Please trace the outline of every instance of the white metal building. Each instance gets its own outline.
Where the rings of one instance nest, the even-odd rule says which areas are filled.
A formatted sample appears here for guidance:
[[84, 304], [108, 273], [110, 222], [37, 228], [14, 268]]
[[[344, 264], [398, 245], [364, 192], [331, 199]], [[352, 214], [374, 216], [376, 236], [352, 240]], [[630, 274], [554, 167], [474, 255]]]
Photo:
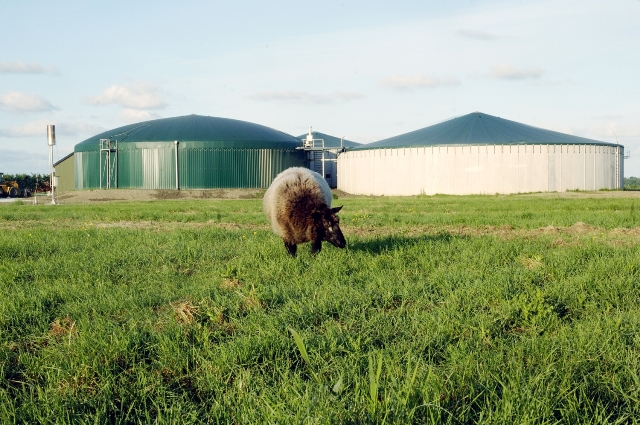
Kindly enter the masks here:
[[482, 113], [476, 112], [409, 133], [347, 150], [338, 157], [338, 188], [348, 193], [367, 195], [500, 194], [578, 190], [623, 189], [623, 168], [624, 146], [569, 135], [526, 125]]

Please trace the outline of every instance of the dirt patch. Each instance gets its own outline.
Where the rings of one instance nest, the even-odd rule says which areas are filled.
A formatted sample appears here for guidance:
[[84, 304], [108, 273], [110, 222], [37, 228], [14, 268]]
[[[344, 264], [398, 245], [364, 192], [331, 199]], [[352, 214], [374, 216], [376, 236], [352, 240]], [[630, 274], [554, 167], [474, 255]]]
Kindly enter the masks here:
[[616, 228], [610, 231], [611, 236], [612, 235], [617, 235], [635, 237], [640, 238], [640, 230], [639, 226], [634, 228]]
[[142, 221], [134, 221], [136, 222], [128, 221], [117, 221], [119, 222], [114, 222], [96, 223], [95, 226], [97, 228], [116, 228], [139, 229], [149, 229], [157, 227], [161, 224], [160, 222]]
[[223, 198], [224, 196], [224, 191], [219, 189], [216, 189], [212, 190], [205, 190], [201, 191], [199, 197], [203, 199], [208, 199]]
[[538, 269], [538, 268], [542, 267], [542, 257], [538, 255], [531, 257], [519, 257], [519, 260], [522, 265], [526, 268], [532, 270]]
[[502, 196], [526, 196], [537, 197], [560, 198], [640, 198], [640, 191], [630, 190], [603, 190], [599, 191], [580, 191], [558, 192], [544, 192], [528, 194], [508, 195], [499, 195]]
[[178, 190], [157, 190], [152, 196], [156, 199], [182, 199], [183, 197], [183, 192], [182, 192]]
[[101, 202], [134, 201], [177, 200], [220, 199], [261, 199], [264, 195], [266, 189], [222, 189], [200, 190], [168, 190], [107, 189], [101, 190], [71, 191], [59, 194], [55, 199], [61, 204], [87, 204]]
[[153, 230], [160, 231], [171, 230], [179, 228], [184, 229], [194, 229], [206, 227], [220, 228], [227, 230], [243, 230], [250, 231], [265, 230], [269, 229], [269, 225], [263, 224], [245, 224], [241, 225], [234, 223], [219, 222], [211, 220], [206, 222], [164, 222], [142, 221], [122, 221], [112, 222], [92, 223], [97, 228], [116, 228]]
[[241, 281], [237, 279], [233, 278], [223, 278], [223, 279], [220, 285], [220, 288], [228, 291], [232, 291], [240, 288], [241, 286]]
[[571, 233], [582, 234], [588, 233], [591, 232], [596, 229], [582, 222], [578, 222], [573, 225], [568, 228], [568, 229]]
[[48, 334], [54, 338], [58, 338], [66, 336], [70, 336], [75, 333], [77, 333], [77, 330], [75, 326], [75, 321], [73, 321], [68, 317], [63, 318], [58, 318], [53, 322], [51, 324]]
[[262, 309], [262, 304], [258, 298], [252, 293], [245, 295], [238, 293], [242, 296], [241, 309], [246, 312]]
[[[261, 199], [267, 189], [211, 189], [189, 190], [155, 190], [133, 189], [106, 189], [102, 190], [71, 191], [58, 194], [56, 198], [60, 204], [83, 204], [99, 202], [174, 200], [220, 199]], [[569, 198], [640, 198], [640, 191], [595, 191], [593, 192], [532, 193], [528, 194], [500, 195], [496, 196], [503, 198], [515, 196], [522, 197]], [[368, 198], [373, 196], [350, 194], [336, 189], [332, 191], [335, 199]]]
[[170, 307], [172, 308], [174, 315], [176, 321], [181, 325], [192, 325], [195, 321], [195, 316], [197, 316], [199, 307], [192, 304], [188, 301], [179, 301], [170, 303]]
[[[640, 243], [640, 227], [630, 228], [619, 228], [608, 230], [594, 227], [578, 222], [571, 226], [565, 227], [550, 226], [536, 229], [514, 229], [511, 225], [474, 227], [464, 226], [416, 226], [398, 229], [387, 227], [358, 227], [346, 225], [340, 225], [347, 238], [351, 235], [365, 238], [375, 236], [394, 236], [417, 237], [423, 235], [432, 235], [444, 233], [459, 236], [496, 236], [507, 239], [519, 237], [536, 237], [551, 234], [568, 237], [577, 236], [601, 237], [614, 241], [616, 237], [629, 238], [637, 238]], [[553, 243], [557, 245], [563, 245], [567, 242], [559, 238]]]
[[545, 233], [558, 233], [560, 230], [560, 228], [555, 226], [549, 225], [551, 226], [544, 227], [539, 230]]
[[354, 198], [359, 198], [376, 197], [380, 197], [378, 196], [362, 195], [358, 195], [350, 194], [341, 190], [337, 189], [332, 189], [334, 199], [338, 199], [347, 198], [345, 199]]

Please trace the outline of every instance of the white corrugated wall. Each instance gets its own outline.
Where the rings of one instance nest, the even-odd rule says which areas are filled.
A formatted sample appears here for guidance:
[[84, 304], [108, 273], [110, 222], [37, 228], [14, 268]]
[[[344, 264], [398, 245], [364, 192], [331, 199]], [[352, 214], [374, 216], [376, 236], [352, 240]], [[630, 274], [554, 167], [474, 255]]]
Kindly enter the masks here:
[[441, 146], [374, 149], [346, 151], [338, 156], [338, 189], [352, 194], [381, 195], [453, 194], [457, 195], [476, 194], [501, 194], [577, 190], [618, 189], [623, 187], [623, 148], [615, 146], [585, 145], [519, 145]]

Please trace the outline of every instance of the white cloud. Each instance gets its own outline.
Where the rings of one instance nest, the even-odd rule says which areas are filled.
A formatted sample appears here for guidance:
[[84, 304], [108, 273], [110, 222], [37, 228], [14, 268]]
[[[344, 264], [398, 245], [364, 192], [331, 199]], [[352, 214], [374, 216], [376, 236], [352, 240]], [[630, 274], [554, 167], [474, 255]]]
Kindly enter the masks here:
[[535, 79], [540, 78], [543, 73], [542, 69], [536, 68], [519, 69], [505, 63], [497, 66], [493, 67], [489, 75], [490, 77], [498, 79], [514, 80]]
[[129, 86], [115, 84], [104, 90], [103, 94], [89, 98], [89, 103], [95, 105], [118, 104], [126, 108], [139, 109], [157, 109], [164, 108], [166, 104], [158, 93], [159, 89], [155, 86], [149, 83], [143, 82], [139, 82]]
[[497, 35], [477, 30], [459, 30], [455, 33], [461, 37], [485, 41], [490, 41], [498, 39], [503, 37]]
[[40, 96], [27, 94], [16, 91], [10, 91], [0, 95], [0, 109], [2, 109], [14, 112], [42, 112], [56, 109], [49, 101]]
[[0, 129], [0, 135], [7, 137], [30, 137], [40, 135], [46, 138], [47, 130], [47, 125], [52, 123], [47, 120], [39, 120], [20, 125], [11, 127], [7, 129]]
[[43, 119], [19, 125], [10, 127], [6, 129], [0, 129], [0, 136], [13, 138], [28, 137], [35, 137], [40, 136], [45, 140], [47, 132], [47, 125], [52, 124], [56, 125], [56, 135], [72, 136], [81, 135], [93, 135], [105, 131], [105, 129], [96, 125], [84, 123], [63, 123], [57, 124], [51, 120]]
[[298, 91], [264, 91], [266, 92], [256, 93], [251, 95], [247, 95], [246, 98], [254, 100], [265, 101], [283, 101], [296, 103], [313, 104], [330, 104], [341, 103], [359, 99], [365, 97], [365, 95], [354, 92], [343, 92], [337, 91], [328, 95], [321, 95]]
[[408, 90], [418, 88], [434, 88], [446, 86], [456, 86], [461, 84], [456, 78], [450, 77], [441, 78], [432, 76], [421, 75], [403, 76], [394, 75], [394, 76], [387, 77], [379, 80], [378, 83], [383, 86], [398, 90]]
[[50, 66], [43, 66], [37, 63], [25, 63], [21, 61], [10, 62], [4, 61], [0, 61], [0, 74], [58, 74], [57, 68]]
[[158, 114], [143, 110], [129, 109], [125, 109], [120, 113], [119, 118], [120, 120], [127, 123], [134, 123], [156, 119], [162, 118]]

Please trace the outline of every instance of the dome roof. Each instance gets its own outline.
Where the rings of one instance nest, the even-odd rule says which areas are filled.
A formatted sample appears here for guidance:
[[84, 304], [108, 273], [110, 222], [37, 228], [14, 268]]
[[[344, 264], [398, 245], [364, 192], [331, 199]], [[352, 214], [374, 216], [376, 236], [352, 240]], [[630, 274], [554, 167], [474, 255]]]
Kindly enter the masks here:
[[75, 151], [85, 151], [98, 149], [100, 139], [110, 139], [119, 143], [156, 143], [191, 142], [198, 147], [285, 149], [294, 149], [301, 146], [301, 141], [293, 136], [265, 126], [244, 121], [215, 117], [194, 115], [160, 119], [137, 123], [109, 130], [82, 141], [75, 146]]
[[[315, 131], [312, 131], [312, 135], [314, 139], [324, 139], [324, 146], [333, 148], [341, 146], [341, 138], [333, 136], [323, 133]], [[354, 142], [343, 138], [342, 143], [342, 147], [352, 147], [361, 146], [362, 143]], [[298, 136], [297, 139], [302, 140], [306, 139], [308, 133]]]
[[352, 149], [364, 149], [385, 148], [440, 145], [483, 145], [506, 144], [575, 144], [604, 145], [615, 146], [615, 144], [607, 143], [591, 139], [579, 137], [531, 126], [493, 116], [479, 112], [476, 112], [448, 120], [425, 128], [357, 147]]

